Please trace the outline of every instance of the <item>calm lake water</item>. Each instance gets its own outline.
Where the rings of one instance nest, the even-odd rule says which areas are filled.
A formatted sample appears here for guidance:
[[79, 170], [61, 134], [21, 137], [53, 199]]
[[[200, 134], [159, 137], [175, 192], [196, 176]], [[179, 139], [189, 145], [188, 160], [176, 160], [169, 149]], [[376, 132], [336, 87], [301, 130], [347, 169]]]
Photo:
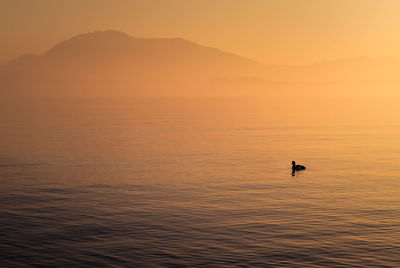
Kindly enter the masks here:
[[[101, 99], [61, 99], [3, 101], [0, 110], [0, 267], [63, 266], [165, 267], [171, 266], [240, 267], [319, 267], [323, 266], [364, 267], [400, 267], [400, 100], [380, 98], [308, 98], [263, 98], [166, 99], [107, 100]], [[292, 176], [290, 166], [292, 159], [308, 167]]]

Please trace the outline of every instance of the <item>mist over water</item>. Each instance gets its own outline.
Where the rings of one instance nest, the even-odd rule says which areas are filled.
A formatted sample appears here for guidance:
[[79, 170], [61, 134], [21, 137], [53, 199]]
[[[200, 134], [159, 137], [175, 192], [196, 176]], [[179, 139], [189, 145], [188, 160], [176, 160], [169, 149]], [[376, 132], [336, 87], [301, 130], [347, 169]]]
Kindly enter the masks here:
[[[399, 266], [400, 238], [400, 182], [398, 172], [398, 160], [400, 156], [400, 98], [327, 98], [271, 97], [267, 98], [171, 98], [123, 99], [28, 99], [3, 102], [0, 111], [0, 255], [2, 266], [98, 266], [102, 265], [131, 266], [265, 266], [311, 267], [332, 266]], [[291, 160], [307, 166], [307, 170], [291, 175]]]

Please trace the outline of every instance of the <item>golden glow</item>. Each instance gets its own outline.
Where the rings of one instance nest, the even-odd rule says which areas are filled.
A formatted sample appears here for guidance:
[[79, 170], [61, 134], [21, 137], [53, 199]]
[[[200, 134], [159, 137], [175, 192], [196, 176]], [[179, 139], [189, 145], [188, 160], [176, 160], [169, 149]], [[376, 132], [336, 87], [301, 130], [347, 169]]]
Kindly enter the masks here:
[[[0, 33], [3, 38], [0, 44], [0, 65], [29, 51], [40, 56], [58, 43], [63, 48], [34, 60], [28, 57], [0, 72], [0, 85], [10, 93], [18, 95], [127, 96], [356, 96], [400, 96], [400, 49], [400, 17], [400, 2], [396, 0], [373, 1], [369, 0], [270, 0], [131, 0], [112, 1], [108, 0], [70, 0], [10, 1], [0, 2]], [[232, 52], [268, 65], [262, 65], [224, 52]], [[136, 37], [165, 39], [129, 39], [124, 33]], [[73, 38], [73, 42], [64, 41], [84, 32], [84, 38]], [[179, 37], [195, 43], [191, 43], [174, 37]], [[110, 29], [115, 31], [96, 31]]]
[[400, 2], [396, 0], [275, 0], [153, 0], [40, 0], [36, 1], [26, 0], [2, 0], [0, 4], [0, 33], [2, 37], [0, 44], [0, 62], [9, 60], [27, 52], [42, 53], [58, 42], [80, 33], [111, 29], [117, 30], [139, 37], [181, 37], [202, 44], [215, 47], [257, 60], [264, 63], [276, 63], [299, 64], [331, 59], [351, 57], [360, 55], [400, 57], [400, 16]]

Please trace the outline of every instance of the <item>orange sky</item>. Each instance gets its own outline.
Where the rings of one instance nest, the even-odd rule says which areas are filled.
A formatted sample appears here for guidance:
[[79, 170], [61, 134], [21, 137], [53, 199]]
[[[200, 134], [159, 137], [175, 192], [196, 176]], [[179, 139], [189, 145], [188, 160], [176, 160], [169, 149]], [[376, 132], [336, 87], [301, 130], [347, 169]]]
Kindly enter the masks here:
[[264, 63], [280, 63], [297, 64], [362, 55], [375, 56], [389, 56], [400, 57], [400, 1], [393, 0], [226, 0], [42, 0], [0, 0], [0, 63], [27, 52], [42, 53], [56, 43], [80, 33], [110, 29], [119, 30], [138, 37], [181, 37], [201, 44], [215, 47], [254, 59]]

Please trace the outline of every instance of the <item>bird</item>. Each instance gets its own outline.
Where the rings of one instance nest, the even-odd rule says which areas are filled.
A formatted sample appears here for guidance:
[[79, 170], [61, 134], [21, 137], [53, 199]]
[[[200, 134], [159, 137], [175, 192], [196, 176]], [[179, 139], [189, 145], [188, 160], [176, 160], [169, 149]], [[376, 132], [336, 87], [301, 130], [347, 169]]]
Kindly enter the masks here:
[[292, 161], [292, 169], [293, 171], [304, 170], [306, 169], [306, 167], [301, 165], [296, 165], [296, 162], [294, 161]]

